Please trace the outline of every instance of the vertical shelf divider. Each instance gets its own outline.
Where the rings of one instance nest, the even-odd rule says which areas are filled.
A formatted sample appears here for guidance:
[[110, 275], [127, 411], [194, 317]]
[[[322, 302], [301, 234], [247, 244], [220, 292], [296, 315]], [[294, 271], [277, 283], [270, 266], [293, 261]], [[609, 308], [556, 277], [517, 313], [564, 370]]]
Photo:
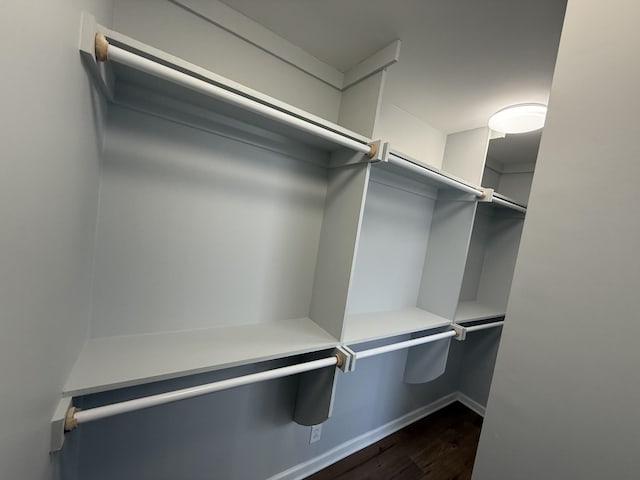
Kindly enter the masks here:
[[[453, 192], [441, 192], [435, 206], [420, 290], [418, 298], [418, 306], [442, 316], [453, 321], [458, 305], [478, 202], [474, 196]], [[477, 186], [481, 182], [489, 139], [489, 129], [485, 127], [448, 135], [442, 167], [447, 171]], [[435, 379], [445, 371], [448, 354], [450, 338], [441, 341], [410, 348], [406, 359], [404, 378], [405, 383], [424, 383]]]
[[[311, 319], [336, 338], [341, 339], [346, 311], [349, 288], [356, 255], [357, 243], [361, 225], [370, 172], [370, 163], [358, 163], [328, 170], [328, 189], [319, 247], [310, 312]], [[324, 422], [331, 414], [338, 370], [335, 366], [301, 374], [293, 418], [298, 423], [304, 425], [314, 425]], [[344, 153], [336, 152], [333, 157], [342, 157]]]

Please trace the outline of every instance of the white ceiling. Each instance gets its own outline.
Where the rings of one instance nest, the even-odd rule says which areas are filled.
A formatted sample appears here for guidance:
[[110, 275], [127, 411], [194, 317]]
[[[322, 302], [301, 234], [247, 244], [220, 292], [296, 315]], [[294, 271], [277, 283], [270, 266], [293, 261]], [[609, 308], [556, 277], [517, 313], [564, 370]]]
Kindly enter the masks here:
[[223, 0], [227, 4], [318, 58], [342, 70], [347, 69], [399, 37], [403, 42], [399, 64], [391, 66], [386, 93], [393, 103], [447, 133], [483, 126], [491, 114], [509, 104], [527, 102], [547, 102], [566, 0], [283, 0]]

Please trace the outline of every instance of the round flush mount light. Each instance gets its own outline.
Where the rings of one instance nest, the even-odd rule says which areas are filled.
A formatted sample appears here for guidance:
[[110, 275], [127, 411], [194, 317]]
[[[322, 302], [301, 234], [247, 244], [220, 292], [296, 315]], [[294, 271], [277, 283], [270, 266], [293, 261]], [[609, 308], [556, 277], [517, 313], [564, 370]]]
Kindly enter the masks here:
[[501, 133], [510, 134], [515, 134], [528, 132], [541, 129], [544, 125], [547, 108], [545, 104], [527, 103], [525, 104], [512, 105], [497, 112], [491, 116], [488, 122], [488, 126], [493, 130]]

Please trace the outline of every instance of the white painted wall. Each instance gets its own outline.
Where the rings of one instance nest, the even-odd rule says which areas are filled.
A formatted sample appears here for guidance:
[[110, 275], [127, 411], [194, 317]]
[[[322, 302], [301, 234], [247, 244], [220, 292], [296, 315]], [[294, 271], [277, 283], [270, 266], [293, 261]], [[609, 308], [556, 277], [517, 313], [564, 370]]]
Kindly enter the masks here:
[[569, 0], [550, 100], [550, 108], [543, 136], [505, 326], [473, 477], [477, 480], [561, 478], [591, 480], [606, 478], [632, 479], [638, 476], [637, 458], [639, 441], [638, 410], [640, 403], [640, 355], [636, 341], [640, 335], [638, 288], [640, 284], [640, 225], [638, 221], [640, 158], [637, 87], [640, 82], [640, 41], [637, 28], [640, 5], [632, 0], [616, 0], [604, 3], [593, 0]]
[[31, 2], [3, 1], [0, 22], [0, 57], [2, 61], [2, 88], [0, 92], [0, 143], [2, 147], [0, 185], [0, 383], [0, 479], [48, 479], [59, 476], [57, 457], [49, 457], [50, 420], [64, 382], [87, 331], [92, 246], [95, 223], [99, 171], [100, 137], [96, 126], [101, 124], [101, 111], [81, 63], [78, 51], [80, 12], [85, 9], [95, 14], [107, 25], [111, 22], [112, 8], [109, 0], [38, 2], [37, 9]]
[[[392, 103], [387, 98], [383, 96], [373, 138], [382, 138], [386, 141], [390, 142], [393, 148], [425, 164], [438, 168], [442, 168], [443, 154], [445, 149], [446, 135], [428, 124], [416, 116]], [[388, 82], [394, 81], [390, 74]]]
[[134, 2], [126, 0], [115, 0], [115, 7], [113, 25], [114, 30], [189, 61], [223, 76], [333, 122], [338, 120], [341, 97], [340, 91], [296, 68], [208, 21], [173, 3], [163, 0], [138, 0]]

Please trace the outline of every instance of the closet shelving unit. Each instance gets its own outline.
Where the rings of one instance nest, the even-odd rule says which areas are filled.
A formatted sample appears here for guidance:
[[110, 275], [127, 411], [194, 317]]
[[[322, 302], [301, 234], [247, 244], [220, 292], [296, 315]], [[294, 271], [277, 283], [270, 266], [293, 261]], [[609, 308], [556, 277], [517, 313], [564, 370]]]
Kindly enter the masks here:
[[[87, 20], [83, 23], [81, 55], [110, 104], [99, 217], [91, 338], [86, 341], [65, 386], [63, 395], [76, 396], [240, 365], [331, 349], [338, 346], [360, 208], [369, 162], [376, 161], [377, 145], [367, 138], [289, 106]], [[178, 199], [155, 207], [152, 202], [159, 199], [146, 179], [134, 180], [117, 192], [110, 192], [109, 175], [127, 174], [126, 170], [144, 169]], [[177, 187], [163, 177], [163, 167], [201, 189], [200, 177], [215, 187], [221, 185], [218, 177], [248, 184], [242, 192], [222, 191], [198, 193], [206, 198], [194, 200], [190, 185]], [[207, 146], [205, 166], [189, 152], [183, 156], [167, 147], [167, 142], [186, 142], [188, 137]], [[178, 221], [179, 225], [168, 224], [185, 208], [200, 209], [201, 221]], [[246, 201], [241, 196], [254, 186], [264, 197]], [[209, 241], [210, 251], [196, 251], [197, 259], [189, 249], [206, 246]], [[135, 226], [146, 221], [148, 236]], [[180, 303], [182, 312], [169, 307]], [[163, 164], [164, 159], [174, 163], [169, 167]], [[190, 278], [189, 269], [199, 271]], [[149, 144], [157, 141], [166, 148]], [[174, 263], [176, 271], [165, 268]]]
[[[456, 325], [504, 315], [524, 206], [417, 160], [390, 147], [269, 97], [99, 25], [87, 15], [81, 29], [81, 55], [91, 75], [110, 105], [107, 120], [95, 251], [91, 330], [67, 381], [54, 424], [54, 444], [60, 449], [63, 427], [153, 405], [176, 395], [195, 395], [295, 373], [300, 375], [294, 420], [307, 426], [323, 422], [330, 413], [337, 367], [350, 372], [356, 359], [408, 347], [405, 382], [427, 382], [444, 372], [450, 339], [463, 331]], [[116, 404], [80, 414], [69, 406], [72, 397], [310, 353], [306, 362], [190, 389]], [[366, 349], [370, 341], [387, 344]]]
[[419, 162], [385, 144], [382, 161], [372, 165], [357, 248], [355, 268], [351, 284], [342, 340], [349, 345], [399, 335], [427, 331], [450, 325], [453, 318], [443, 298], [430, 295], [433, 286], [441, 281], [450, 283], [456, 275], [455, 251], [444, 241], [460, 224], [460, 212], [468, 213], [478, 199], [484, 196], [483, 190], [443, 171]]
[[459, 302], [455, 316], [455, 323], [464, 324], [496, 318], [504, 318], [521, 235], [526, 206], [491, 189], [486, 189], [491, 197], [491, 203], [479, 203], [476, 211]]

